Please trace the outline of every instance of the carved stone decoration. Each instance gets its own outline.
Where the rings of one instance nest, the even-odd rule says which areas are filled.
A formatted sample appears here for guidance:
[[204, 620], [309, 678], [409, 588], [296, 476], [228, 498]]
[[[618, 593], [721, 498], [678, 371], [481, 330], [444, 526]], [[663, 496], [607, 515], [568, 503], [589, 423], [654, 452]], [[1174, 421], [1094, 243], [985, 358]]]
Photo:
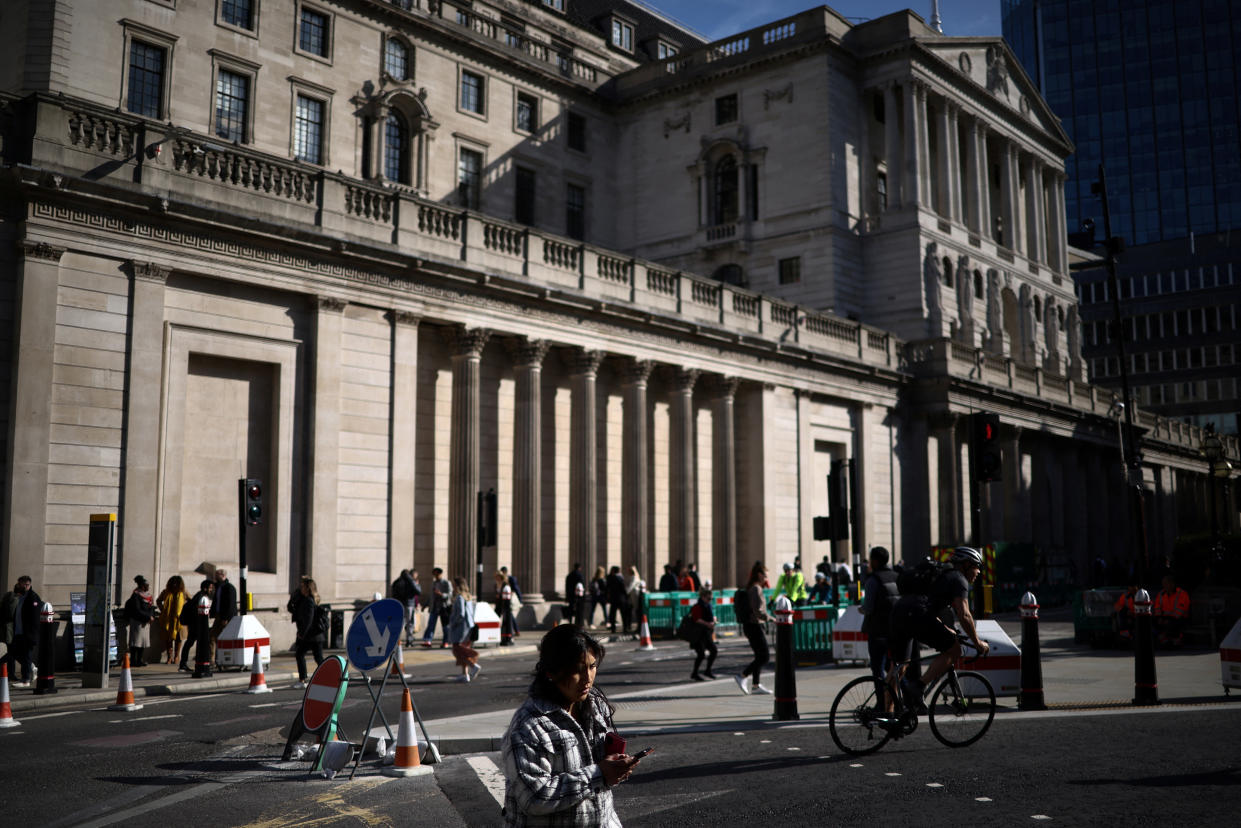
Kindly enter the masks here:
[[463, 357], [481, 357], [482, 352], [491, 334], [490, 329], [480, 328], [468, 329], [463, 326], [449, 329], [448, 338], [454, 356]]
[[966, 255], [960, 255], [958, 261], [956, 271], [957, 275], [956, 286], [961, 339], [972, 347], [974, 343], [974, 323], [973, 308], [974, 298], [972, 274], [970, 268], [970, 258]]
[[399, 310], [394, 310], [389, 313], [391, 318], [394, 323], [411, 327], [416, 327], [420, 324], [422, 317], [412, 312]]
[[943, 271], [936, 242], [932, 241], [927, 244], [924, 262], [924, 291], [928, 314], [929, 336], [933, 338], [940, 336], [942, 325], [942, 311], [941, 288], [943, 277]]
[[629, 359], [622, 362], [621, 379], [623, 385], [647, 385], [655, 365], [652, 360]]
[[1070, 367], [1070, 371], [1074, 379], [1082, 379], [1081, 335], [1078, 311], [1076, 304], [1070, 304], [1068, 310], [1065, 324], [1067, 337], [1068, 356]]
[[33, 242], [23, 241], [18, 243], [19, 251], [28, 259], [44, 260], [58, 263], [62, 255], [66, 252], [65, 248], [51, 245], [45, 242]]
[[987, 272], [986, 297], [986, 338], [985, 347], [993, 353], [999, 354], [1003, 352], [1003, 326], [1001, 293], [1002, 289], [1000, 274], [995, 268], [989, 268]]
[[1007, 66], [1002, 49], [993, 45], [988, 48], [986, 53], [987, 61], [987, 74], [986, 89], [994, 94], [998, 95], [1002, 94], [1005, 99], [1009, 99], [1008, 74]]
[[346, 300], [331, 296], [321, 295], [316, 297], [319, 310], [326, 312], [342, 312], [347, 304]]
[[172, 269], [154, 263], [136, 260], [130, 260], [129, 265], [134, 278], [144, 281], [164, 284]]
[[972, 72], [972, 61], [970, 55], [965, 51], [961, 51], [958, 57], [958, 64], [960, 69], [963, 74], [968, 75]]
[[1059, 349], [1058, 345], [1059, 323], [1059, 316], [1053, 296], [1048, 296], [1045, 301], [1043, 318], [1044, 322], [1044, 333], [1046, 349], [1049, 359], [1058, 359]]
[[674, 390], [679, 394], [691, 394], [699, 377], [700, 373], [699, 369], [674, 367], [670, 372], [671, 380]]
[[571, 349], [564, 352], [563, 358], [571, 376], [586, 375], [592, 376], [596, 375], [605, 355], [603, 351], [584, 349]]
[[673, 131], [683, 130], [688, 134], [691, 129], [691, 113], [687, 110], [681, 117], [674, 119], [665, 119], [664, 124], [664, 136], [666, 140]]
[[1018, 303], [1020, 344], [1012, 349], [1020, 355], [1022, 361], [1028, 364], [1035, 362], [1035, 348], [1036, 344], [1035, 329], [1034, 298], [1030, 284], [1021, 284], [1019, 292]]
[[539, 339], [532, 339], [524, 337], [510, 337], [505, 341], [506, 348], [516, 367], [541, 367], [544, 360], [551, 346], [550, 341]]
[[768, 110], [772, 101], [785, 100], [789, 103], [793, 103], [793, 85], [790, 81], [786, 86], [775, 90], [764, 90], [764, 109]]
[[738, 388], [740, 384], [740, 378], [733, 376], [716, 376], [711, 378], [706, 389], [711, 398], [718, 400], [730, 400], [735, 397]]

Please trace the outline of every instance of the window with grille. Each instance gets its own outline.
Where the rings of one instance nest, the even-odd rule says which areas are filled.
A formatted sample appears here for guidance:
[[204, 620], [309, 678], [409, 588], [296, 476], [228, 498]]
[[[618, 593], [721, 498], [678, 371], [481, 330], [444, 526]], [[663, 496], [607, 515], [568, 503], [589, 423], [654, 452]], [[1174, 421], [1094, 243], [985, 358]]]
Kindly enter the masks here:
[[532, 133], [538, 130], [538, 99], [531, 95], [518, 92], [516, 99], [516, 129], [523, 132]]
[[126, 107], [129, 112], [142, 116], [153, 118], [160, 118], [162, 113], [164, 77], [166, 60], [166, 50], [137, 40], [132, 40], [130, 45], [129, 72]]
[[215, 135], [230, 141], [243, 142], [247, 140], [247, 128], [250, 86], [250, 79], [244, 75], [220, 68], [217, 79], [215, 125]]
[[461, 148], [459, 154], [458, 187], [458, 195], [460, 203], [468, 209], [478, 209], [480, 204], [481, 188], [482, 153], [469, 149]]
[[534, 171], [527, 168], [516, 167], [515, 203], [514, 215], [517, 222], [528, 225], [533, 225], [535, 218], [536, 177]]
[[484, 113], [483, 96], [483, 88], [484, 80], [482, 76], [468, 71], [461, 71], [460, 106], [463, 110], [480, 114]]
[[712, 182], [713, 186], [712, 217], [713, 224], [723, 224], [735, 221], [738, 217], [738, 169], [736, 159], [730, 155], [726, 155], [715, 164]]
[[409, 184], [409, 165], [408, 160], [409, 132], [403, 117], [398, 112], [389, 112], [385, 126], [384, 163], [384, 175], [389, 180], [405, 184]]
[[800, 257], [793, 257], [779, 260], [778, 265], [778, 278], [779, 284], [788, 284], [800, 282]]
[[246, 29], [253, 29], [253, 0], [221, 0], [220, 11], [220, 17], [222, 22]]
[[323, 101], [298, 94], [296, 101], [295, 129], [294, 140], [294, 159], [316, 164], [323, 164], [323, 145], [324, 105]]
[[734, 92], [733, 94], [722, 96], [715, 99], [715, 121], [716, 125], [734, 122], [738, 119], [738, 100], [737, 96]]
[[327, 15], [308, 8], [302, 8], [301, 13], [299, 33], [299, 47], [305, 52], [322, 57], [327, 57], [329, 53], [329, 43], [328, 32], [330, 23]]
[[386, 41], [384, 68], [386, 73], [395, 80], [409, 80], [409, 52], [405, 44], [398, 40], [391, 38]]
[[585, 224], [586, 192], [584, 187], [573, 184], [568, 184], [566, 190], [566, 235], [574, 239], [583, 240], [585, 236]]

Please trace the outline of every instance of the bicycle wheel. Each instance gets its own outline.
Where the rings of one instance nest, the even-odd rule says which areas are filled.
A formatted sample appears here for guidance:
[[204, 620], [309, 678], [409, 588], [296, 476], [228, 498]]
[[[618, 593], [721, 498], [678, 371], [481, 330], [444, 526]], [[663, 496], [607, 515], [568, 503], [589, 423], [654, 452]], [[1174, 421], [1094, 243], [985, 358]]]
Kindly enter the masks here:
[[996, 708], [994, 691], [989, 681], [980, 674], [968, 671], [951, 673], [941, 682], [933, 694], [929, 709], [929, 725], [935, 737], [945, 745], [951, 747], [963, 747], [974, 743], [986, 733], [992, 723]]
[[832, 739], [846, 754], [863, 755], [876, 751], [888, 741], [891, 735], [882, 725], [880, 720], [884, 717], [882, 697], [877, 694], [875, 678], [867, 676], [857, 678], [845, 685], [835, 698], [830, 713], [829, 722]]

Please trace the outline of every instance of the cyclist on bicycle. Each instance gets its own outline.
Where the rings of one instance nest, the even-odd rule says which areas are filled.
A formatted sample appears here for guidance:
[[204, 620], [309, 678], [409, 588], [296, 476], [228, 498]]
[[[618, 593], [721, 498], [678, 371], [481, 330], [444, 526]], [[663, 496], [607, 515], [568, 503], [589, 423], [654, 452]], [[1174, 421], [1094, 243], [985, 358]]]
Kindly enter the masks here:
[[937, 649], [940, 653], [929, 665], [922, 676], [908, 675], [903, 683], [911, 705], [916, 709], [921, 702], [924, 688], [938, 679], [961, 654], [961, 644], [955, 631], [939, 617], [950, 606], [963, 630], [983, 656], [989, 651], [989, 645], [978, 636], [975, 622], [966, 600], [972, 583], [977, 577], [982, 567], [982, 556], [978, 550], [968, 547], [956, 547], [950, 558], [952, 568], [943, 572], [932, 584], [927, 594], [904, 595], [896, 602], [891, 615], [889, 639], [890, 655], [894, 662], [904, 662], [910, 659], [913, 644], [915, 640]]

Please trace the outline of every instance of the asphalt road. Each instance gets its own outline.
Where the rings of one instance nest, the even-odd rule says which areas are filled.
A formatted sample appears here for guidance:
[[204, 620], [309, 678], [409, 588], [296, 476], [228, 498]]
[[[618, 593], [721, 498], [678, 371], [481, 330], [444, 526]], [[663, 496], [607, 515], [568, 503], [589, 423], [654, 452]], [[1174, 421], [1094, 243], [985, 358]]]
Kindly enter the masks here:
[[[1141, 711], [999, 715], [987, 736], [974, 746], [952, 751], [934, 740], [925, 723], [911, 736], [862, 759], [840, 755], [822, 723], [776, 728], [763, 721], [738, 731], [633, 737], [632, 748], [655, 747], [633, 778], [615, 791], [618, 811], [628, 826], [732, 825], [743, 819], [770, 825], [1006, 825], [1051, 822], [1070, 825], [1232, 825], [1241, 799], [1241, 710], [1228, 704]], [[266, 697], [232, 693], [148, 699], [143, 710], [120, 714], [98, 707], [22, 717], [22, 727], [0, 732], [0, 806], [7, 824], [55, 826], [158, 822], [216, 826], [377, 825], [498, 826], [501, 787], [497, 753], [446, 757], [433, 776], [390, 780], [368, 759], [352, 782], [309, 776], [307, 762], [280, 762], [281, 733], [298, 711], [301, 693], [280, 688]], [[466, 687], [451, 681], [450, 667], [428, 669], [412, 683], [420, 712], [427, 719], [515, 707], [525, 695], [529, 658], [492, 658], [478, 681]], [[640, 654], [618, 647], [606, 660], [601, 682], [612, 693], [685, 682], [690, 664], [679, 651]], [[360, 733], [371, 708], [365, 690], [353, 684], [341, 722], [348, 734]], [[728, 642], [717, 667], [734, 667], [743, 659], [737, 642]], [[394, 693], [384, 709], [396, 710]], [[821, 712], [802, 710], [808, 720]]]

